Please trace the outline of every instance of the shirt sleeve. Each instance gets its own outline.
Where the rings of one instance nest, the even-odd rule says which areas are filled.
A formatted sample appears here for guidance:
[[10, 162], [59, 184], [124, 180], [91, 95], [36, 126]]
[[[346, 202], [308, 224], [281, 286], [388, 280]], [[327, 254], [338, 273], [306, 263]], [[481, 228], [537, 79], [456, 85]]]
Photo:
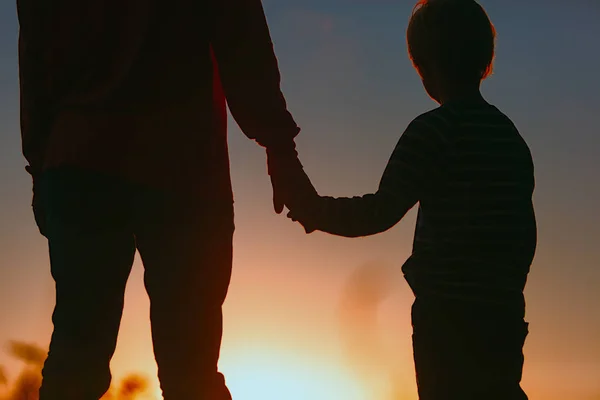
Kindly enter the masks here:
[[291, 144], [300, 130], [287, 108], [286, 102], [280, 88], [281, 79], [277, 61], [261, 0], [215, 0], [211, 44], [219, 68], [219, 72], [228, 105], [232, 115], [245, 135], [266, 147], [275, 147], [280, 144]]
[[320, 197], [313, 202], [308, 213], [302, 217], [309, 227], [336, 235], [348, 237], [358, 237], [372, 235], [388, 230], [403, 218], [405, 214], [427, 195], [439, 179], [441, 172], [441, 162], [444, 150], [444, 142], [440, 132], [435, 129], [423, 118], [417, 118], [408, 127], [399, 140], [386, 167], [376, 193], [349, 198]]
[[17, 0], [17, 9], [19, 21], [18, 55], [19, 61], [20, 113], [22, 148], [23, 154], [28, 162], [27, 171], [34, 176], [42, 169], [46, 143], [49, 135], [51, 113], [50, 106], [44, 83], [44, 63], [43, 56], [45, 43], [44, 42], [45, 17], [47, 13], [48, 2], [30, 0]]

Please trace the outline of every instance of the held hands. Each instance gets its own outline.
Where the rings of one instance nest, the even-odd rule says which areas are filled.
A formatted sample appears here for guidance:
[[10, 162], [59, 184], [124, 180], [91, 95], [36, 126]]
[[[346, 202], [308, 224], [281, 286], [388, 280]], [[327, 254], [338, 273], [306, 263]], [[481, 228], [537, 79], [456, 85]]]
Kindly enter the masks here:
[[283, 152], [275, 152], [268, 149], [267, 151], [269, 175], [270, 175], [273, 188], [273, 200], [275, 212], [279, 214], [283, 211], [284, 204], [291, 211], [286, 215], [294, 221], [300, 222], [304, 227], [306, 233], [312, 233], [315, 229], [309, 222], [309, 214], [311, 209], [311, 205], [318, 198], [318, 194], [304, 170], [295, 150]]

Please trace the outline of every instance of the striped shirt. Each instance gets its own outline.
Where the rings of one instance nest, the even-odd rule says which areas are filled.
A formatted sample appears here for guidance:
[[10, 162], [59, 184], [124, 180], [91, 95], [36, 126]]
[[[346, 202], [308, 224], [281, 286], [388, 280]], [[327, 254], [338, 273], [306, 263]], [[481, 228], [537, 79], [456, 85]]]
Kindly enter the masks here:
[[536, 223], [532, 200], [534, 185], [534, 168], [529, 148], [510, 119], [495, 107], [483, 101], [447, 103], [414, 119], [400, 138], [391, 156], [376, 193], [352, 198], [320, 197], [309, 218], [315, 228], [332, 234], [350, 237], [372, 235], [392, 228], [417, 202], [419, 206], [412, 254], [403, 266], [404, 274], [416, 296], [436, 296], [502, 303], [522, 300], [523, 291], [536, 246]]

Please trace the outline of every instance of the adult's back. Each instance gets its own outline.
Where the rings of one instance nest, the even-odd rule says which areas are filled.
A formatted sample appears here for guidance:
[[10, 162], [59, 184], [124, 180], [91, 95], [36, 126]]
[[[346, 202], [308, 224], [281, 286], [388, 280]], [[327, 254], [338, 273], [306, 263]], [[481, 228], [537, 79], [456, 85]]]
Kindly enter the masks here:
[[43, 169], [67, 164], [112, 173], [150, 185], [198, 194], [204, 197], [230, 197], [226, 136], [225, 95], [232, 114], [246, 135], [266, 146], [275, 142], [289, 144], [299, 130], [289, 113], [279, 87], [280, 78], [276, 59], [260, 0], [148, 0], [83, 2], [71, 0], [44, 3], [33, 0], [17, 0], [21, 27], [20, 53], [23, 117], [23, 148], [34, 175]]

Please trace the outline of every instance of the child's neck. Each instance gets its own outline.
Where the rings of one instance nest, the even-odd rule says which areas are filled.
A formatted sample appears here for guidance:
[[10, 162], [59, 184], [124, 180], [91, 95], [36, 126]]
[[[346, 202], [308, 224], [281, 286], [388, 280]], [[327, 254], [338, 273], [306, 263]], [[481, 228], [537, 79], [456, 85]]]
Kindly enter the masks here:
[[474, 86], [470, 86], [450, 87], [445, 89], [440, 95], [440, 104], [461, 102], [478, 103], [486, 103], [486, 102], [481, 93], [479, 85]]

